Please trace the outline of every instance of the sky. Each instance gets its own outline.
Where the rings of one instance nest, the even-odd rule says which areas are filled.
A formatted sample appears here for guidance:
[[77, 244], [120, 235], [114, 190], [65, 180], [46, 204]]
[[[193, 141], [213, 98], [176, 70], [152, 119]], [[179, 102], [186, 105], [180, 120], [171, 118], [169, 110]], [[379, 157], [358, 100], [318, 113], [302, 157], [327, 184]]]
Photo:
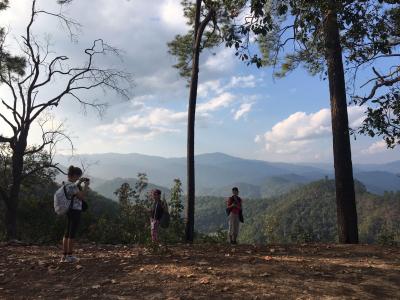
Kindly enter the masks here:
[[[81, 24], [76, 39], [71, 40], [65, 27], [53, 17], [43, 16], [37, 19], [33, 28], [37, 41], [49, 40], [52, 55], [67, 55], [70, 59], [69, 66], [78, 65], [84, 60], [83, 50], [92, 44], [93, 40], [101, 38], [111, 45], [121, 50], [121, 59], [105, 57], [98, 63], [129, 72], [133, 75], [134, 85], [129, 99], [123, 99], [112, 93], [95, 90], [81, 95], [89, 100], [97, 99], [108, 104], [108, 108], [102, 116], [90, 108], [86, 110], [72, 98], [66, 98], [61, 105], [49, 112], [53, 115], [56, 123], [63, 123], [74, 144], [75, 153], [138, 153], [168, 157], [186, 156], [186, 134], [188, 91], [187, 83], [172, 66], [177, 60], [168, 53], [167, 43], [177, 34], [183, 34], [188, 30], [179, 0], [93, 0], [89, 1], [76, 1], [62, 9], [64, 13]], [[317, 76], [313, 77], [301, 68], [282, 79], [273, 79], [271, 69], [248, 66], [237, 59], [232, 49], [220, 48], [204, 51], [201, 55], [195, 137], [196, 154], [215, 152], [221, 152], [245, 158], [287, 162], [333, 162], [328, 83]], [[399, 149], [386, 149], [385, 143], [380, 138], [352, 137], [352, 158], [355, 163], [383, 163], [399, 159]], [[28, 21], [30, 0], [11, 1], [9, 9], [1, 13], [1, 24], [8, 27], [8, 46], [11, 51], [16, 51], [17, 43]], [[350, 127], [357, 128], [362, 122], [365, 108], [348, 106]], [[60, 9], [55, 0], [38, 0], [38, 7], [56, 12]], [[39, 94], [44, 98], [52, 94], [59, 88], [60, 83], [53, 83]], [[30, 136], [29, 143], [39, 143], [41, 133], [36, 126]], [[59, 153], [69, 153], [67, 143], [58, 146]], [[6, 99], [9, 95], [4, 86], [0, 88], [1, 99]], [[0, 133], [7, 134], [5, 123], [0, 123]], [[370, 67], [360, 74], [366, 78]], [[0, 111], [4, 111], [4, 107], [0, 105]]]

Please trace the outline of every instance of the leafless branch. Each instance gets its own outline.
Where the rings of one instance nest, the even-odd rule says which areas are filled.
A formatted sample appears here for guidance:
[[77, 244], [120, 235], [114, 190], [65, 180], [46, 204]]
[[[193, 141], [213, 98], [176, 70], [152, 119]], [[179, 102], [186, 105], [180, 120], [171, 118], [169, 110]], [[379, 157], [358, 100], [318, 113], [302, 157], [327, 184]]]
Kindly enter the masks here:
[[383, 75], [378, 72], [374, 67], [372, 68], [373, 72], [373, 73], [377, 76], [369, 80], [360, 87], [364, 87], [367, 85], [372, 82], [376, 82], [375, 83], [370, 92], [367, 96], [363, 97], [358, 96], [352, 97], [355, 99], [359, 101], [359, 105], [363, 105], [364, 104], [375, 97], [376, 93], [380, 88], [384, 87], [388, 87], [392, 86], [397, 83], [400, 82], [400, 66], [396, 66], [394, 71], [390, 72], [389, 74]]

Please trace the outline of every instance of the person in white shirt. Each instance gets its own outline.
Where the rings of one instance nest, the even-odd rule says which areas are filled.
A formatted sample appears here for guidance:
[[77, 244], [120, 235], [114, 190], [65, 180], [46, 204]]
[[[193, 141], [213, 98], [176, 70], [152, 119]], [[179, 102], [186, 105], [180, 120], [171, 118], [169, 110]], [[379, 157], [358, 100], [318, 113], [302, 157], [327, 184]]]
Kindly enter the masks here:
[[[67, 224], [63, 240], [63, 255], [60, 262], [73, 262], [77, 261], [77, 257], [73, 256], [73, 251], [74, 241], [79, 225], [81, 216], [82, 208], [82, 202], [86, 195], [89, 188], [89, 179], [80, 177], [82, 176], [82, 171], [79, 167], [70, 166], [68, 170], [68, 182], [64, 183], [66, 196], [67, 198], [72, 200], [71, 206], [67, 214]], [[79, 188], [82, 182], [84, 183], [84, 188]]]

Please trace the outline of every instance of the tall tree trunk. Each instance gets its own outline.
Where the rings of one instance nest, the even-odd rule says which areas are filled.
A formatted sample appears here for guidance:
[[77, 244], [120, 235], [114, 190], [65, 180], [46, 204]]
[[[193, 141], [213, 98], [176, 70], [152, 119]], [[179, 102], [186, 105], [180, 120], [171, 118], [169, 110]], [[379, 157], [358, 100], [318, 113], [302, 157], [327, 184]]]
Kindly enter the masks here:
[[202, 0], [196, 0], [196, 11], [194, 31], [193, 53], [189, 100], [188, 113], [187, 151], [187, 194], [186, 213], [185, 236], [187, 242], [193, 242], [194, 236], [194, 220], [195, 198], [195, 168], [194, 153], [195, 145], [194, 147], [195, 137], [195, 115], [197, 95], [199, 64], [199, 60], [201, 48], [201, 40], [205, 29], [214, 14], [214, 10], [210, 10], [204, 19], [200, 23], [200, 16]]
[[194, 28], [192, 71], [190, 85], [189, 104], [188, 108], [187, 147], [187, 198], [185, 214], [186, 214], [185, 235], [186, 242], [193, 242], [194, 236], [194, 219], [195, 197], [195, 172], [194, 151], [195, 129], [195, 115], [197, 95], [199, 64], [200, 46], [200, 42], [198, 39], [198, 34], [200, 22], [200, 15], [202, 0], [196, 0], [196, 12]]
[[6, 237], [7, 240], [11, 240], [16, 239], [17, 235], [17, 206], [15, 202], [11, 202], [11, 198], [6, 205], [5, 219]]
[[6, 224], [6, 237], [8, 240], [17, 239], [17, 211], [19, 202], [19, 198], [22, 181], [23, 170], [24, 162], [24, 154], [26, 150], [27, 143], [27, 139], [29, 128], [22, 131], [19, 139], [12, 147], [13, 152], [12, 157], [12, 184], [10, 190], [9, 197], [6, 202], [6, 216], [5, 220]]
[[351, 154], [351, 149], [349, 133], [345, 82], [339, 31], [336, 10], [332, 9], [327, 12], [324, 28], [325, 36], [326, 58], [328, 66], [328, 71], [330, 95], [332, 124], [334, 162], [335, 174], [338, 233], [340, 243], [358, 243], [358, 231], [354, 184]]

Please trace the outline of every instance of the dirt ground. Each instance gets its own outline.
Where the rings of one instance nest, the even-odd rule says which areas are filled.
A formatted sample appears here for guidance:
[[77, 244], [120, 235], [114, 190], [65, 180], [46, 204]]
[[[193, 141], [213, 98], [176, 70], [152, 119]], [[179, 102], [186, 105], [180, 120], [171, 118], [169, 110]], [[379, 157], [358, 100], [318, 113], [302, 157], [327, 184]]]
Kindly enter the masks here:
[[22, 246], [0, 245], [0, 299], [88, 299], [92, 298], [107, 299], [400, 299], [400, 248], [365, 245], [272, 245], [264, 246], [242, 245], [235, 246], [221, 245], [189, 245], [165, 246], [155, 249], [138, 246], [86, 245], [78, 245], [77, 255], [81, 260], [75, 264], [60, 263], [60, 248], [55, 246]]

